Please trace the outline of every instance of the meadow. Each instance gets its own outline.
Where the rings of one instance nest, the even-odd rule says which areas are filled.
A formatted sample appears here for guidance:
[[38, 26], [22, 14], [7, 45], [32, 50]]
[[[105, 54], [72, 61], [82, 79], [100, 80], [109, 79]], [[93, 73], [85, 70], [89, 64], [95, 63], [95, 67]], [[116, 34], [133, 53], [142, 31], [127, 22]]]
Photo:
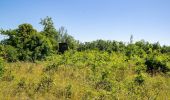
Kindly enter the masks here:
[[[19, 62], [4, 62], [4, 73], [1, 77], [0, 82], [0, 100], [11, 100], [15, 99], [30, 100], [76, 100], [142, 100], [166, 100], [170, 99], [170, 75], [167, 73], [158, 72], [152, 75], [146, 71], [145, 59], [137, 57], [130, 60], [124, 54], [120, 53], [111, 52], [111, 53], [94, 50], [90, 50], [84, 51], [79, 52], [70, 50], [62, 54], [58, 54], [47, 57], [44, 61], [36, 61], [35, 63], [18, 61]], [[158, 55], [163, 56], [170, 57], [170, 55]]]

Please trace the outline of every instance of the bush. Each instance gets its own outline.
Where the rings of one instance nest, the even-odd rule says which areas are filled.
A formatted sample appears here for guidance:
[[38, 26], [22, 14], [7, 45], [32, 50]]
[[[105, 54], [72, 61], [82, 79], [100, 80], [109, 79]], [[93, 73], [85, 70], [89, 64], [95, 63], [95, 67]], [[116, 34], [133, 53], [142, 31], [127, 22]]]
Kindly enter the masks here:
[[164, 59], [160, 59], [157, 57], [150, 57], [152, 58], [147, 58], [145, 63], [147, 68], [146, 71], [152, 75], [152, 76], [159, 72], [166, 73], [170, 71], [170, 69], [167, 64], [167, 63]]
[[18, 57], [17, 53], [18, 55], [17, 49], [12, 46], [8, 45], [6, 45], [5, 48], [5, 52], [4, 57], [7, 61], [12, 62], [13, 62], [17, 61]]
[[137, 85], [142, 85], [144, 82], [145, 81], [143, 76], [140, 74], [136, 76], [134, 82], [135, 80], [135, 83], [139, 84]]

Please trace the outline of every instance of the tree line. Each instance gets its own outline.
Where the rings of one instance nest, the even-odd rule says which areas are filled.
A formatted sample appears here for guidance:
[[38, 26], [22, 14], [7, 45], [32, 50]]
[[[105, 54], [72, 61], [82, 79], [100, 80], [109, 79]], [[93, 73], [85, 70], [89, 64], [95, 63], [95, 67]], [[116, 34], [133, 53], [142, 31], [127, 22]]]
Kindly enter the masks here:
[[42, 60], [46, 58], [47, 56], [58, 53], [59, 45], [59, 43], [67, 43], [70, 50], [80, 51], [93, 50], [106, 51], [110, 53], [113, 52], [120, 52], [124, 54], [130, 59], [136, 56], [142, 57], [146, 57], [148, 54], [152, 54], [152, 55], [161, 53], [162, 54], [169, 53], [170, 51], [170, 46], [161, 46], [158, 42], [153, 44], [143, 40], [133, 43], [133, 36], [131, 36], [130, 41], [130, 43], [126, 44], [122, 42], [117, 41], [105, 40], [101, 40], [101, 39], [90, 42], [85, 42], [83, 43], [76, 40], [72, 36], [68, 34], [66, 28], [62, 27], [57, 30], [54, 26], [54, 24], [51, 17], [47, 17], [43, 19], [41, 19], [40, 23], [43, 27], [43, 30], [39, 32], [30, 24], [26, 23], [19, 25], [18, 28], [14, 29], [5, 30], [1, 29], [0, 34], [3, 35], [7, 36], [7, 38], [1, 41], [0, 44], [0, 56], [6, 60], [10, 62], [21, 61], [29, 61]]

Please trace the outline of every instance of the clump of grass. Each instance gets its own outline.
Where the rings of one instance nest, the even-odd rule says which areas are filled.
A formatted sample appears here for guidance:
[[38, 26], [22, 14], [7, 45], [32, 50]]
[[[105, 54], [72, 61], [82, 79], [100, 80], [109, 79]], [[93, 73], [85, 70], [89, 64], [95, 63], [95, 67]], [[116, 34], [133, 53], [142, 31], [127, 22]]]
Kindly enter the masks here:
[[53, 85], [53, 80], [50, 76], [46, 75], [44, 75], [40, 80], [38, 84], [36, 90], [35, 88], [35, 92], [48, 92]]
[[58, 70], [58, 67], [59, 65], [55, 63], [51, 64], [44, 68], [43, 71], [48, 73], [52, 73]]

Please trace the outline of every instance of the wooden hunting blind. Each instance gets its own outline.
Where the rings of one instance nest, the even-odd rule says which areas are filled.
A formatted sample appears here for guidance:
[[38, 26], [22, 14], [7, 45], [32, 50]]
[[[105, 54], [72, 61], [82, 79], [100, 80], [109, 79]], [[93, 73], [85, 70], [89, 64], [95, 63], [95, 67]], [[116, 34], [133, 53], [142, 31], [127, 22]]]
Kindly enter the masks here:
[[62, 53], [64, 53], [67, 49], [68, 51], [68, 44], [66, 43], [59, 43], [59, 52]]

